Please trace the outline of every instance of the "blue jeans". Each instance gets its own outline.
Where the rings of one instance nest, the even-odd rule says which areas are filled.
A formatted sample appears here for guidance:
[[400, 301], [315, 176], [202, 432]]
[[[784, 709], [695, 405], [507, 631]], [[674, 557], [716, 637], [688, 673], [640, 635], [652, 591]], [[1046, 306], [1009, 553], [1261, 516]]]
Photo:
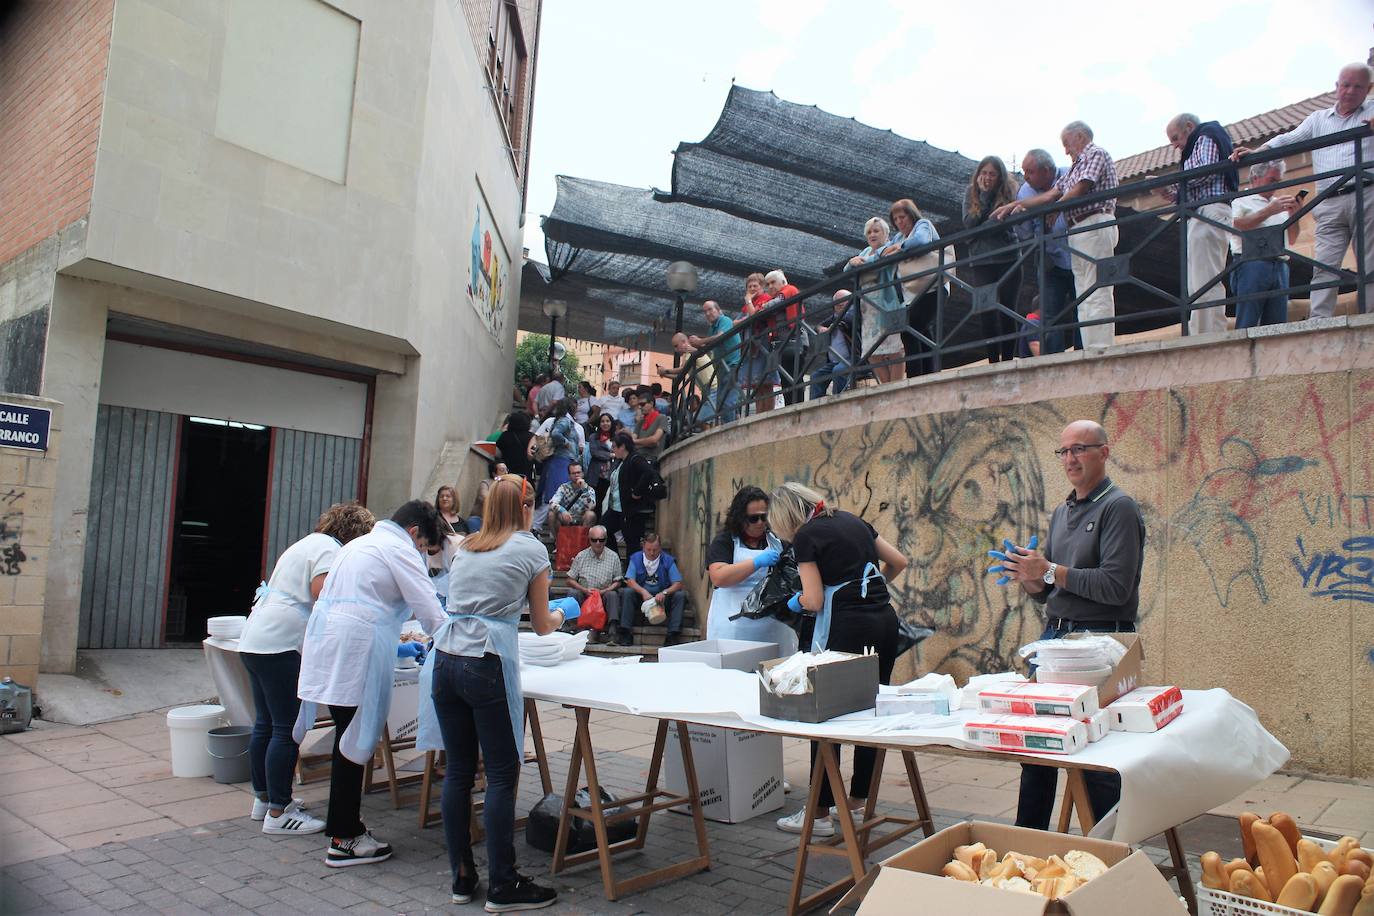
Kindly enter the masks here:
[[291, 736], [300, 705], [297, 693], [301, 656], [297, 650], [274, 654], [241, 653], [240, 657], [248, 673], [257, 714], [248, 746], [252, 789], [259, 798], [265, 798], [273, 808], [283, 808], [292, 801], [292, 778], [298, 755], [298, 747]]
[[476, 533], [482, 528], [482, 516], [474, 515], [468, 517], [468, 524], [470, 533]]
[[[1233, 292], [1237, 297], [1275, 290], [1286, 290], [1289, 284], [1289, 266], [1286, 261], [1275, 258], [1241, 261], [1233, 268], [1232, 277]], [[1236, 309], [1236, 329], [1285, 323], [1288, 318], [1288, 294], [1284, 292], [1274, 292], [1269, 295], [1237, 302]]]
[[840, 394], [847, 388], [851, 380], [851, 375], [845, 374], [849, 368], [849, 364], [831, 358], [812, 373], [812, 384], [810, 390], [810, 398], [814, 400], [824, 396], [829, 385], [835, 394]]
[[506, 697], [501, 657], [488, 653], [479, 658], [450, 655], [439, 650], [435, 659], [432, 694], [447, 756], [441, 803], [444, 832], [453, 877], [458, 877], [462, 863], [471, 864], [471, 799], [480, 745], [487, 782], [483, 809], [490, 886], [500, 886], [516, 879], [514, 838], [515, 804], [522, 756], [516, 749]]
[[1042, 324], [1046, 329], [1042, 355], [1062, 352], [1068, 349], [1071, 342], [1075, 349], [1082, 350], [1081, 336], [1078, 330], [1065, 327], [1078, 321], [1077, 305], [1071, 304], [1075, 294], [1074, 278], [1071, 270], [1047, 265], [1045, 272], [1045, 284], [1040, 294], [1040, 311]]
[[737, 370], [736, 366], [725, 365], [721, 367], [717, 374], [714, 385], [709, 396], [714, 402], [714, 414], [718, 416], [721, 423], [731, 422], [735, 419], [740, 396], [740, 391], [734, 380]]
[[[1058, 768], [1023, 764], [1015, 826], [1044, 830], [1050, 829], [1058, 778]], [[1121, 791], [1120, 774], [1095, 771], [1083, 771], [1087, 792], [1094, 819], [1099, 821], [1119, 802]], [[1051, 620], [1039, 639], [1057, 639], [1077, 630], [1091, 630], [1095, 632], [1135, 632], [1136, 628], [1133, 622], [1110, 623], [1086, 626], [1073, 622], [1060, 621], [1059, 627]]]

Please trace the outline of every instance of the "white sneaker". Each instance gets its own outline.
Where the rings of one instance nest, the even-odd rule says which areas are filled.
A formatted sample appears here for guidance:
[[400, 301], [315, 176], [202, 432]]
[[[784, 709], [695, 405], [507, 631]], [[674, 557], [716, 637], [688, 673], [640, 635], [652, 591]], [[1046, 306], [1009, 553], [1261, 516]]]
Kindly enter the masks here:
[[285, 808], [280, 816], [272, 816], [269, 812], [264, 819], [262, 833], [272, 835], [291, 834], [304, 835], [318, 833], [325, 829], [325, 821], [308, 813], [294, 802]]
[[369, 830], [360, 836], [346, 839], [340, 838], [333, 838], [327, 851], [326, 866], [336, 868], [383, 861], [391, 857], [393, 850], [389, 845], [378, 841], [371, 834]]
[[[778, 829], [786, 833], [801, 834], [806, 816], [804, 807], [792, 815], [780, 818], [775, 822]], [[835, 833], [835, 827], [829, 816], [815, 818], [812, 827], [812, 837], [832, 837]]]
[[[848, 810], [852, 820], [857, 823], [862, 820], [864, 808], [862, 806]], [[840, 810], [837, 806], [832, 806], [829, 811], [831, 817], [837, 817]]]
[[783, 791], [785, 795], [792, 793], [792, 786], [788, 780], [784, 779], [783, 782]]
[[[268, 801], [261, 799], [255, 797], [250, 817], [254, 821], [263, 821], [266, 816], [269, 812], [271, 806]], [[290, 806], [303, 810], [306, 807], [301, 799], [293, 798]]]

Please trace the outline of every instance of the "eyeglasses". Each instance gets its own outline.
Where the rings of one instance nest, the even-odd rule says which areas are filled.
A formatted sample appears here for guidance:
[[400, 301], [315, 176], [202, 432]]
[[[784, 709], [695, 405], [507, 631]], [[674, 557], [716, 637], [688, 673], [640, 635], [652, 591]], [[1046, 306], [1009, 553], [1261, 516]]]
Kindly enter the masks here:
[[588, 538], [589, 542], [594, 543], [605, 543], [608, 539], [604, 537], [599, 538]]
[[767, 520], [767, 513], [763, 513], [761, 514], [751, 514], [746, 516], [746, 520], [748, 523], [755, 524], [763, 522]]
[[1055, 457], [1062, 459], [1065, 456], [1071, 454], [1075, 457], [1081, 457], [1087, 450], [1104, 447], [1106, 443], [1100, 443], [1096, 444], [1075, 444], [1067, 448], [1058, 448], [1054, 450]]

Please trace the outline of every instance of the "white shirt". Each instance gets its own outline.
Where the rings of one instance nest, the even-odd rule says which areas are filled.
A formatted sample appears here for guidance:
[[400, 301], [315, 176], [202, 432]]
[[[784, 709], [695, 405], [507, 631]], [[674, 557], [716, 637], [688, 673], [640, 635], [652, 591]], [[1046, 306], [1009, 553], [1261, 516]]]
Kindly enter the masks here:
[[371, 532], [350, 542], [339, 551], [319, 599], [328, 602], [328, 617], [303, 646], [298, 696], [305, 701], [357, 707], [363, 700], [368, 667], [378, 627], [394, 627], [397, 641], [401, 622], [394, 610], [407, 606], [426, 633], [433, 633], [446, 619], [428, 575], [424, 558], [404, 529], [390, 520], [379, 521]]
[[581, 424], [586, 423], [589, 417], [590, 407], [592, 403], [593, 399], [585, 397], [579, 397], [576, 402], [576, 408], [573, 415], [577, 423]]
[[[577, 456], [574, 460], [580, 461], [586, 445], [585, 431], [580, 423], [576, 422], [574, 417], [572, 422], [576, 442], [575, 451]], [[554, 417], [549, 417], [541, 423], [535, 433], [540, 436], [549, 436], [556, 421]]]
[[277, 561], [268, 585], [269, 592], [255, 604], [244, 626], [239, 643], [239, 651], [254, 654], [275, 654], [300, 650], [310, 610], [314, 602], [311, 592], [311, 584], [316, 577], [330, 570], [341, 548], [340, 543], [330, 535], [312, 533], [287, 548]]
[[[1231, 206], [1233, 223], [1241, 217], [1253, 216], [1266, 207], [1271, 202], [1260, 194], [1253, 194], [1233, 200]], [[1282, 225], [1287, 219], [1288, 215], [1284, 210], [1279, 210], [1265, 219], [1260, 225], [1265, 226]], [[1243, 249], [1242, 237], [1243, 233], [1238, 230], [1230, 236], [1230, 244], [1232, 252], [1237, 255], [1241, 254]]]
[[[1311, 113], [1293, 130], [1267, 141], [1261, 148], [1273, 148], [1329, 135], [1360, 126], [1374, 117], [1374, 99], [1368, 99], [1348, 116], [1338, 116], [1335, 106]], [[1353, 166], [1355, 161], [1352, 142], [1311, 151], [1313, 174]], [[1374, 137], [1365, 137], [1362, 141], [1362, 159], [1367, 167], [1374, 160]], [[1317, 181], [1318, 193], [1334, 182], [1336, 178], [1327, 178]]]

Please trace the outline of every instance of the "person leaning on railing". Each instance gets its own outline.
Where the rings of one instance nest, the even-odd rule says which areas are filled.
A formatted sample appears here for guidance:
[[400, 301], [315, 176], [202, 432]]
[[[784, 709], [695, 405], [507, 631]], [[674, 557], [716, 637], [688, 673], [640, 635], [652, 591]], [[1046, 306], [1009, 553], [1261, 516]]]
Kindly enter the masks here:
[[[769, 366], [769, 340], [771, 327], [777, 319], [771, 318], [752, 324], [746, 331], [743, 361], [740, 370], [740, 384], [753, 400], [755, 411], [764, 412], [774, 409], [774, 390], [780, 379], [778, 369]], [[746, 318], [766, 307], [771, 297], [764, 287], [764, 274], [752, 273], [746, 277], [743, 314]]]
[[[897, 278], [901, 281], [901, 294], [907, 301], [907, 323], [912, 330], [932, 339], [941, 285], [949, 285], [935, 270], [940, 264], [940, 249], [899, 262], [896, 269]], [[890, 224], [893, 228], [893, 235], [882, 252], [884, 256], [907, 250], [924, 247], [939, 239], [939, 234], [933, 223], [924, 217], [913, 200], [904, 198], [894, 202], [889, 209]], [[906, 359], [905, 376], [911, 378], [934, 371], [934, 361], [928, 356], [932, 349], [909, 330], [900, 334]]]
[[[1015, 234], [1009, 227], [1000, 232], [990, 229], [974, 236], [968, 243], [969, 264], [961, 269], [972, 286], [996, 286], [998, 303], [1016, 311], [1022, 270], [1016, 263]], [[972, 229], [985, 225], [996, 208], [1015, 202], [1019, 188], [999, 156], [987, 156], [981, 160], [970, 179], [963, 203], [963, 227]], [[989, 363], [1010, 360], [1014, 355], [1016, 322], [999, 309], [988, 309], [979, 314], [981, 329], [986, 342], [985, 351]]]
[[[1236, 232], [1229, 241], [1236, 260], [1232, 269], [1232, 287], [1234, 296], [1258, 295], [1254, 299], [1238, 301], [1236, 307], [1236, 329], [1284, 323], [1288, 320], [1289, 267], [1286, 254], [1263, 258], [1241, 259], [1244, 243], [1242, 234], [1262, 226], [1281, 226], [1301, 205], [1292, 194], [1276, 195], [1270, 186], [1284, 178], [1285, 164], [1281, 158], [1250, 166], [1249, 173], [1251, 194], [1236, 199], [1231, 206], [1233, 224]], [[1287, 246], [1295, 244], [1299, 234], [1299, 222], [1294, 220], [1286, 230]]]
[[[1115, 319], [1114, 291], [1111, 285], [1092, 290], [1097, 283], [1097, 262], [1113, 255], [1118, 239], [1118, 229], [1114, 222], [1115, 198], [1068, 208], [1064, 216], [1070, 229], [1080, 229], [1067, 240], [1073, 255], [1072, 266], [1077, 294], [1084, 297], [1079, 306], [1079, 320]], [[1117, 189], [1119, 181], [1113, 160], [1103, 148], [1095, 144], [1091, 128], [1084, 121], [1073, 121], [1060, 132], [1065, 151], [1074, 161], [1069, 171], [1056, 179], [1054, 185], [1043, 193], [998, 207], [991, 215], [997, 220], [1032, 208]], [[1112, 323], [1103, 323], [1080, 329], [1083, 342], [1086, 347], [1105, 347], [1112, 344], [1114, 332]]]
[[[1033, 237], [1048, 232], [1041, 252], [1044, 262], [1037, 276], [1043, 277], [1038, 294], [1040, 301], [1039, 311], [1045, 326], [1043, 353], [1051, 354], [1065, 351], [1072, 344], [1075, 349], [1082, 350], [1082, 341], [1077, 327], [1070, 331], [1064, 326], [1077, 326], [1079, 309], [1075, 303], [1075, 282], [1071, 267], [1070, 253], [1065, 243], [1067, 224], [1062, 213], [1056, 213], [1043, 219], [1022, 221], [1015, 226], [1017, 237], [1026, 242]], [[1017, 194], [1017, 200], [1022, 202], [1052, 188], [1058, 178], [1067, 175], [1069, 169], [1056, 165], [1049, 151], [1038, 148], [1029, 151], [1022, 160], [1023, 183]]]
[[852, 323], [853, 295], [848, 289], [839, 289], [833, 295], [833, 316], [815, 329], [824, 337], [818, 339], [826, 342], [825, 362], [811, 373], [810, 399], [815, 400], [826, 395], [828, 386], [833, 388], [834, 394], [841, 394], [848, 386], [852, 378], [848, 373], [852, 364]]
[[714, 387], [709, 391], [702, 391], [703, 400], [711, 405], [713, 413], [724, 423], [734, 420], [739, 397], [736, 377], [741, 359], [741, 348], [740, 335], [732, 332], [737, 323], [724, 314], [717, 300], [706, 300], [703, 304], [703, 310], [711, 332], [710, 337], [704, 338], [694, 335], [688, 337], [689, 346], [699, 350], [709, 348], [711, 361], [714, 365]]
[[[776, 316], [768, 320], [770, 345], [777, 358], [778, 365], [784, 368], [788, 377], [781, 380], [784, 404], [789, 405], [804, 399], [804, 388], [801, 388], [801, 371], [805, 357], [805, 342], [800, 321], [802, 309], [800, 302], [792, 302], [783, 309], [785, 316], [781, 317]], [[800, 291], [788, 281], [782, 269], [774, 269], [765, 274], [765, 290], [770, 296], [770, 303], [797, 296]]]
[[[881, 316], [899, 311], [903, 305], [894, 267], [888, 265], [878, 271], [860, 274], [858, 280], [859, 287], [881, 284], [866, 294], [860, 292], [860, 354], [867, 354], [870, 361], [874, 364], [871, 371], [880, 384], [898, 381], [905, 376], [904, 366], [892, 360], [904, 352], [899, 334], [891, 333], [878, 342], [885, 329]], [[867, 264], [880, 259], [893, 244], [888, 223], [880, 217], [872, 217], [865, 224], [864, 231], [868, 246], [849, 260], [844, 269], [848, 271], [861, 269]]]
[[[1374, 159], [1374, 139], [1366, 135], [1361, 141], [1364, 172], [1346, 183], [1314, 208], [1315, 219], [1314, 260], [1326, 265], [1340, 266], [1347, 250], [1357, 243], [1362, 231], [1366, 274], [1365, 300], [1368, 305], [1374, 295], [1374, 281], [1367, 281], [1374, 273], [1374, 181], [1368, 170]], [[1336, 85], [1337, 102], [1333, 107], [1313, 112], [1295, 129], [1271, 139], [1257, 149], [1271, 149], [1340, 132], [1365, 125], [1374, 128], [1374, 101], [1368, 98], [1373, 70], [1365, 64], [1353, 63], [1341, 68]], [[1312, 173], [1317, 174], [1352, 167], [1355, 163], [1353, 142], [1311, 150]], [[1311, 292], [1311, 317], [1329, 317], [1333, 315], [1338, 289], [1333, 286]], [[1312, 283], [1334, 282], [1338, 275], [1326, 270], [1315, 270]], [[1355, 195], [1358, 189], [1363, 199], [1363, 225], [1357, 229]], [[1319, 195], [1338, 180], [1339, 175], [1317, 179], [1316, 187]], [[1242, 145], [1233, 151], [1232, 158], [1237, 159], [1256, 150]]]

